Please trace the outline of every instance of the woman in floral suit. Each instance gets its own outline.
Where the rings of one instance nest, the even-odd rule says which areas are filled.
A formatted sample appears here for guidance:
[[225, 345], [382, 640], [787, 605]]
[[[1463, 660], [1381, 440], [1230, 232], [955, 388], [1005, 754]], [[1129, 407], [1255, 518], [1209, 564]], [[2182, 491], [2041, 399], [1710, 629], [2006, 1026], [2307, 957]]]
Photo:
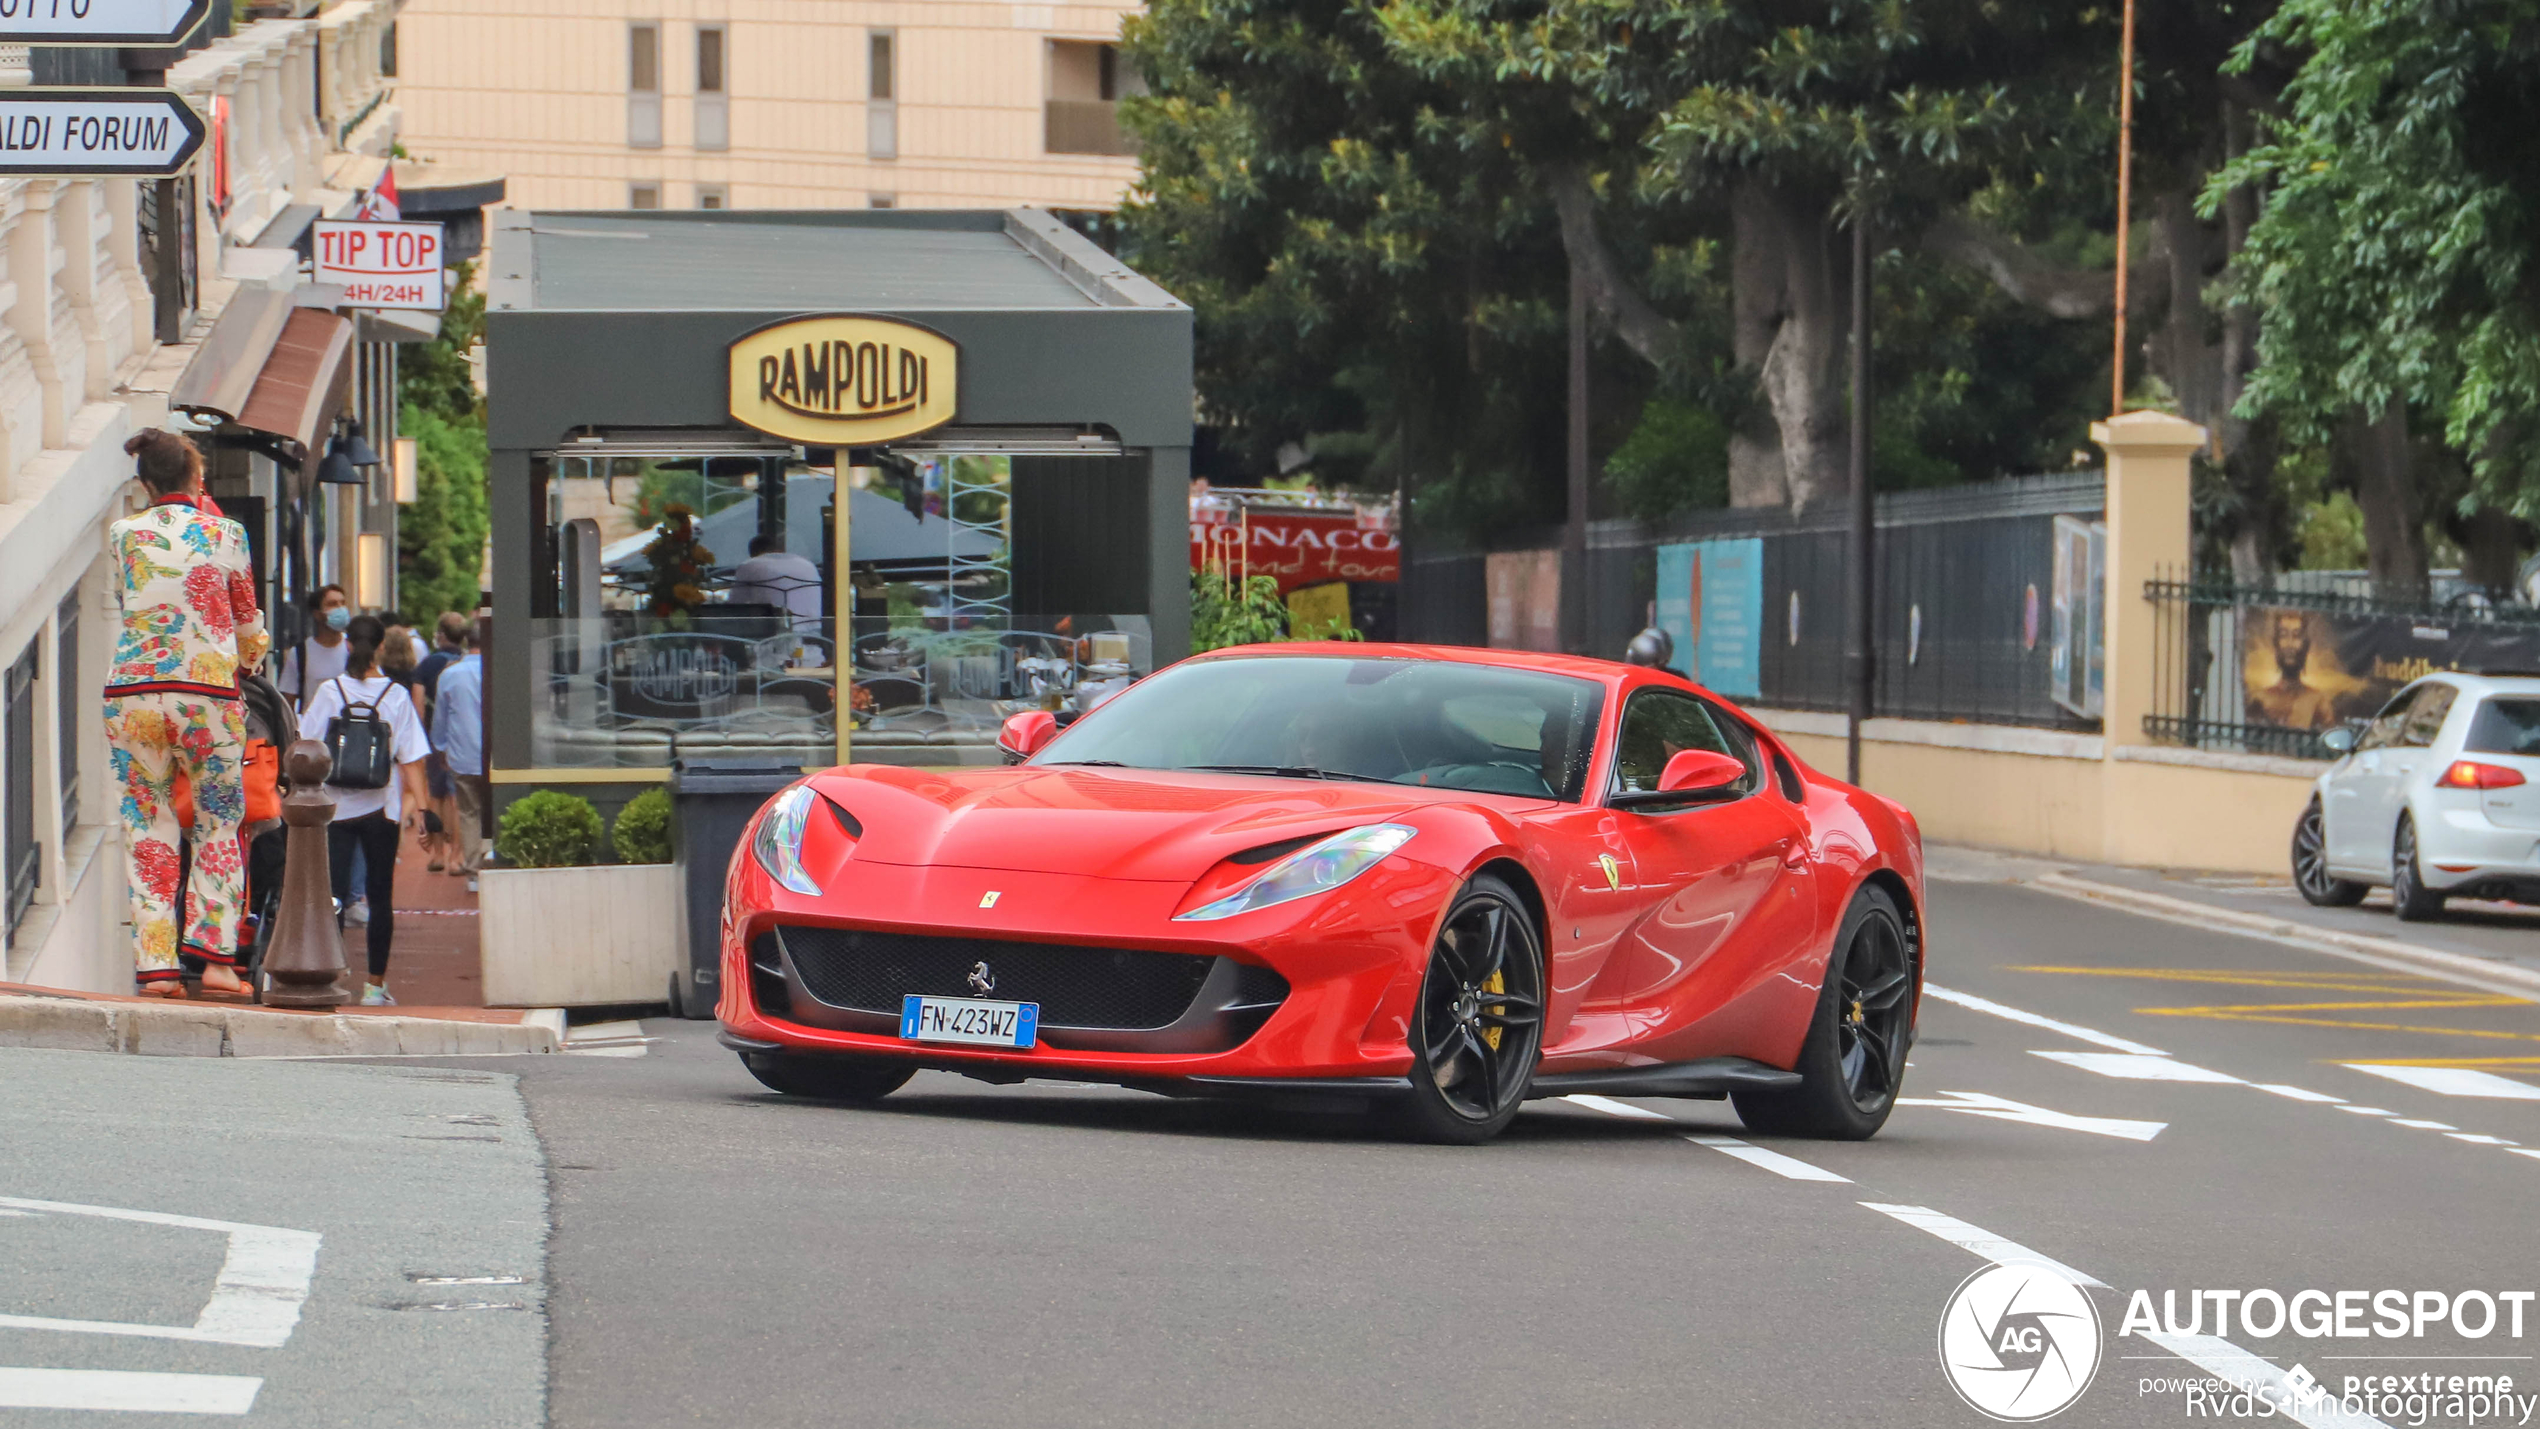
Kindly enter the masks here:
[[[114, 524], [109, 538], [121, 575], [122, 628], [105, 691], [107, 736], [126, 830], [129, 898], [138, 981], [145, 994], [184, 997], [179, 950], [203, 959], [205, 991], [244, 992], [233, 965], [244, 881], [238, 830], [244, 806], [244, 725], [236, 678], [260, 665], [270, 643], [256, 601], [248, 543], [242, 527], [202, 508], [202, 456], [187, 438], [156, 429], [141, 431], [125, 444], [154, 500], [144, 512]], [[190, 785], [195, 817], [191, 831], [178, 828], [173, 796], [180, 770]], [[194, 844], [190, 889], [179, 890], [179, 840], [190, 832]]]

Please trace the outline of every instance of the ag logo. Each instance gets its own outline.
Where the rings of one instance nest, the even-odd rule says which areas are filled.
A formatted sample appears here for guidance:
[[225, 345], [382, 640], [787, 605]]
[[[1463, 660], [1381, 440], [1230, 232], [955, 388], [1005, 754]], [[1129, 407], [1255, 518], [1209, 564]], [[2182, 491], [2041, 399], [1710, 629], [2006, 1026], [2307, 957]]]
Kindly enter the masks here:
[[1939, 1330], [1939, 1355], [1951, 1387], [1975, 1410], [1997, 1420], [2025, 1423], [2049, 1418], [2076, 1402], [2091, 1382], [2102, 1353], [2101, 1328], [2095, 1307], [2084, 1291], [2042, 1264], [2018, 1262], [1988, 1266], [1963, 1281], [1946, 1304]]

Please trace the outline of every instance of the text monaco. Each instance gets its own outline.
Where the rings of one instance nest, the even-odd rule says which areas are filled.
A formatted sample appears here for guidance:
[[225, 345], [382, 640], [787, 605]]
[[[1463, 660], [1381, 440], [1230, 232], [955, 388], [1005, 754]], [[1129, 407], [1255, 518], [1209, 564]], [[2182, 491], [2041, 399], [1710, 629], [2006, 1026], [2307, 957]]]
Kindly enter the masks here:
[[2264, 1288], [2245, 1290], [2201, 1289], [2184, 1292], [2164, 1290], [2157, 1315], [2150, 1290], [2134, 1290], [2120, 1327], [2120, 1335], [2229, 1335], [2236, 1320], [2239, 1333], [2262, 1340], [2288, 1331], [2308, 1339], [2413, 1338], [2440, 1327], [2469, 1340], [2500, 1333], [2517, 1340], [2525, 1335], [2526, 1311], [2540, 1292], [2468, 1290], [2454, 1294], [2436, 1290], [2301, 1290], [2289, 1293]]
[[164, 112], [146, 115], [10, 115], [0, 118], [0, 151], [73, 153], [164, 152], [173, 149], [171, 127], [175, 121]]

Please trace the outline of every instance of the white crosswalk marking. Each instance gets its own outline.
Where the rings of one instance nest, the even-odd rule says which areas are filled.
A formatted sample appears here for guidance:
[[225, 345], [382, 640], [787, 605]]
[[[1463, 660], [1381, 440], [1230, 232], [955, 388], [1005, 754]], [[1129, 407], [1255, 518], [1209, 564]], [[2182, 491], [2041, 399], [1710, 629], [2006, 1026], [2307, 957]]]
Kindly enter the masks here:
[[2137, 1080], [2225, 1084], [2243, 1084], [2240, 1078], [2182, 1062], [2168, 1056], [2115, 1053], [2087, 1053], [2033, 1050], [2033, 1055], [2113, 1078]]
[[1825, 1169], [1762, 1147], [1755, 1146], [1737, 1138], [1711, 1134], [1690, 1134], [1686, 1139], [1792, 1180], [1849, 1184], [1850, 1179]]
[[2370, 1063], [2345, 1063], [2351, 1069], [2446, 1096], [2540, 1101], [2540, 1087], [2472, 1068], [2383, 1065]]
[[263, 1381], [258, 1377], [0, 1366], [0, 1408], [244, 1415], [250, 1411]]

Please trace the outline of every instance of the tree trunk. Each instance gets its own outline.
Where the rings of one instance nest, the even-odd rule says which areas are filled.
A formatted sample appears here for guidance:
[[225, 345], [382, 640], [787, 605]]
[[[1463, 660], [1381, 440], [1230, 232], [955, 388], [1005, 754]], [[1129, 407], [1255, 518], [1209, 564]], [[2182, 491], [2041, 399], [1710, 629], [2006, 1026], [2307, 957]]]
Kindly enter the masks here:
[[2332, 443], [2332, 462], [2352, 484], [2364, 521], [2368, 567], [2378, 595], [2385, 600], [2422, 601], [2429, 593], [2428, 564], [2422, 516], [2418, 510], [2405, 403], [2393, 401], [2376, 420], [2360, 408], [2352, 409], [2338, 427]]
[[1742, 429], [1732, 434], [1730, 454], [1731, 499], [1736, 506], [1782, 505], [1802, 513], [1840, 499], [1848, 492], [1845, 445], [1848, 433], [1843, 376], [1848, 309], [1839, 287], [1831, 206], [1823, 196], [1748, 178], [1732, 196], [1735, 286], [1734, 355], [1740, 368], [1755, 371], [1772, 422], [1769, 430]]

